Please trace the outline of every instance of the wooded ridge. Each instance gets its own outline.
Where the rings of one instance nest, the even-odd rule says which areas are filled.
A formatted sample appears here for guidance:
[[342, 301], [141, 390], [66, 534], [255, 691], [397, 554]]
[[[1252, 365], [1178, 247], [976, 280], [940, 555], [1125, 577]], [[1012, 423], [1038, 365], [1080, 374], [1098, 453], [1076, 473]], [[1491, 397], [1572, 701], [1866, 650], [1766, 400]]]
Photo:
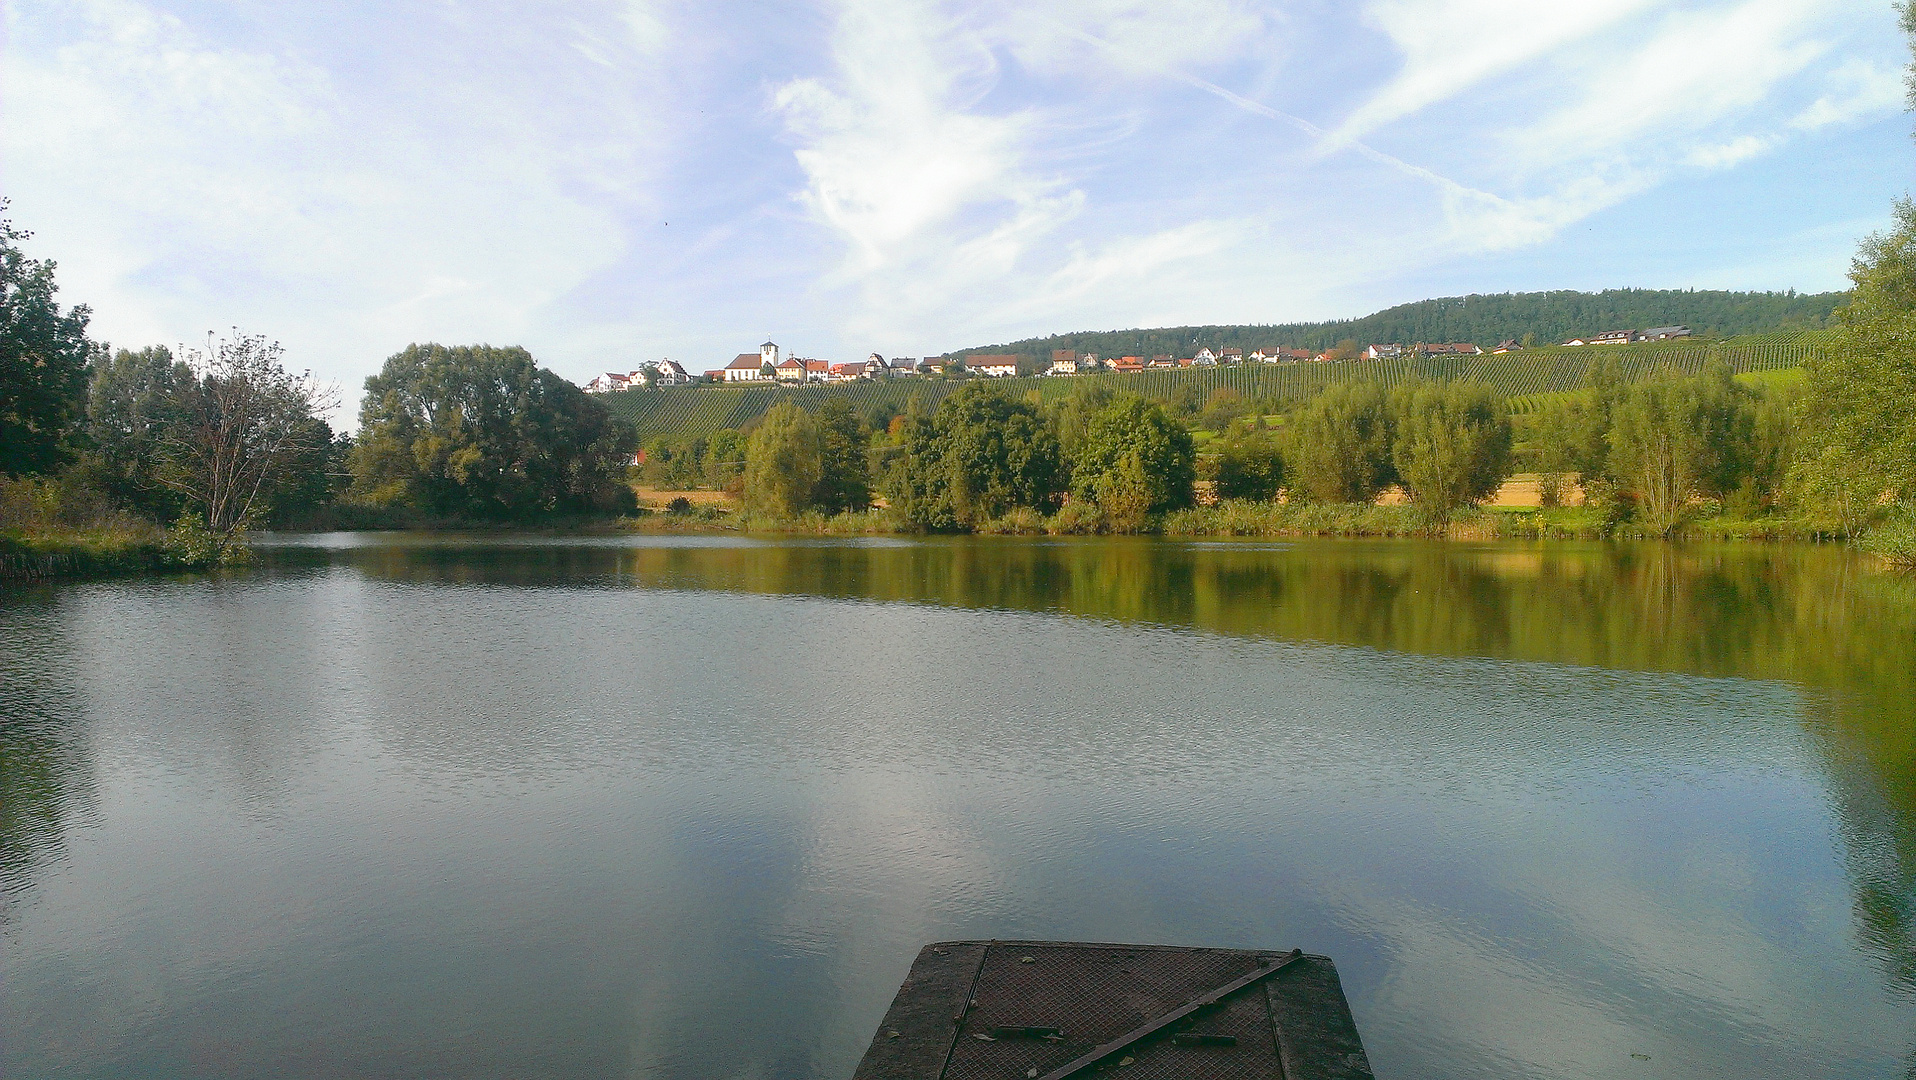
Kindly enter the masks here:
[[1376, 343], [1471, 342], [1490, 350], [1500, 342], [1533, 336], [1535, 344], [1547, 345], [1612, 330], [1683, 324], [1703, 337], [1728, 337], [1797, 329], [1819, 329], [1832, 325], [1832, 311], [1848, 300], [1850, 293], [1750, 292], [1621, 288], [1592, 292], [1565, 290], [1444, 297], [1403, 304], [1354, 319], [1263, 325], [1223, 325], [1075, 332], [961, 349], [949, 355], [1012, 354], [1048, 360], [1053, 350], [1069, 349], [1102, 357], [1170, 355], [1186, 356], [1201, 348], [1251, 350], [1274, 347], [1322, 350], [1350, 340], [1360, 346]]

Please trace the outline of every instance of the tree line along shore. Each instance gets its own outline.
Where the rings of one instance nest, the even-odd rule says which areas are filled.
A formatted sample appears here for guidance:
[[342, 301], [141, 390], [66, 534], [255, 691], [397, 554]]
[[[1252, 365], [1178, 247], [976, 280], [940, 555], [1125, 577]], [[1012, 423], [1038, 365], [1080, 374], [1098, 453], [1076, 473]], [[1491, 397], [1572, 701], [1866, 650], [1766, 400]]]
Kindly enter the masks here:
[[[237, 332], [199, 348], [112, 349], [87, 338], [88, 309], [58, 306], [51, 262], [26, 258], [13, 225], [0, 223], [0, 265], [8, 299], [0, 325], [0, 568], [7, 579], [242, 560], [257, 529], [612, 525], [635, 528], [1084, 534], [1815, 537], [1860, 540], [1893, 560], [1916, 555], [1916, 208], [1900, 202], [1894, 228], [1865, 242], [1834, 328], [1671, 347], [1635, 346], [1477, 359], [1475, 368], [1386, 363], [1277, 367], [1051, 380], [947, 381], [889, 397], [795, 390], [732, 413], [737, 423], [647, 437], [617, 399], [653, 395], [589, 395], [515, 347], [411, 345], [366, 381], [353, 438], [326, 423], [335, 395], [309, 377], [288, 371], [276, 343]], [[1489, 515], [1481, 504], [1518, 470], [1537, 475], [1539, 509]], [[724, 502], [674, 497], [662, 513], [639, 508], [633, 486], [726, 493]]]

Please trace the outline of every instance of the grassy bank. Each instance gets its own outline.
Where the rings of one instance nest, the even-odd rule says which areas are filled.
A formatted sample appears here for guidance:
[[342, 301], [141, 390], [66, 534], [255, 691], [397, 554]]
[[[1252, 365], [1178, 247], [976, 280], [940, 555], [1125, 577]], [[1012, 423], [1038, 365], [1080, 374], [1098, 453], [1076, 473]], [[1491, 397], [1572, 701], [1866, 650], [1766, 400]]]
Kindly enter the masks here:
[[[1460, 540], [1539, 540], [1662, 539], [1645, 527], [1594, 507], [1488, 507], [1466, 510], [1435, 526], [1415, 507], [1401, 504], [1365, 505], [1230, 501], [1169, 513], [1134, 530], [1118, 529], [1096, 506], [1074, 502], [1049, 515], [1022, 508], [978, 524], [970, 531], [980, 535], [1023, 536], [1103, 535], [1130, 532], [1182, 537], [1360, 538], [1444, 538]], [[706, 506], [683, 513], [646, 512], [619, 521], [618, 528], [639, 533], [686, 534], [725, 532], [821, 536], [907, 535], [913, 531], [883, 508], [829, 515], [812, 512], [793, 518], [774, 518]], [[1670, 539], [1698, 541], [1843, 541], [1840, 527], [1833, 521], [1783, 516], [1742, 519], [1704, 513], [1685, 523]], [[1878, 526], [1864, 546], [1889, 561], [1916, 567], [1916, 527], [1909, 516], [1891, 516]]]
[[[1375, 506], [1229, 502], [1169, 514], [1161, 524], [1164, 534], [1186, 536], [1354, 537], [1443, 536], [1454, 539], [1659, 539], [1666, 538], [1629, 519], [1619, 520], [1596, 507], [1538, 508], [1478, 508], [1461, 513], [1445, 524], [1433, 527], [1414, 507], [1402, 505]], [[1843, 539], [1839, 526], [1832, 522], [1809, 518], [1780, 516], [1747, 519], [1700, 515], [1684, 523], [1669, 539], [1723, 541], [1830, 541]], [[1901, 535], [1885, 529], [1879, 534], [1888, 538]]]
[[168, 546], [162, 533], [93, 530], [89, 531], [34, 534], [11, 531], [0, 533], [0, 583], [23, 583], [56, 578], [99, 576], [179, 568], [183, 563]]
[[118, 509], [85, 489], [43, 479], [0, 480], [0, 583], [12, 584], [53, 578], [92, 576], [167, 569], [192, 563], [187, 554], [160, 526]]

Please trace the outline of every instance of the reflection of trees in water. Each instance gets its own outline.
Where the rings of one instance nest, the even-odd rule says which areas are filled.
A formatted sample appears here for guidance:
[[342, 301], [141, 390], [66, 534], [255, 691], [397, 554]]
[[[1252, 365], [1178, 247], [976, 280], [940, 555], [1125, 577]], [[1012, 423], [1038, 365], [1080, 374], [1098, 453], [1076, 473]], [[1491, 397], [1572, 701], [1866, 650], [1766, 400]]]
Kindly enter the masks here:
[[1820, 730], [1849, 846], [1860, 932], [1900, 986], [1916, 993], [1916, 660], [1916, 582], [1883, 575], [1844, 550], [1803, 545], [1455, 544], [1436, 543], [1192, 544], [1125, 538], [1033, 542], [974, 538], [897, 545], [836, 544], [645, 548], [599, 547], [389, 548], [353, 551], [346, 556], [374, 577], [414, 581], [604, 584], [928, 603], [971, 608], [1050, 611], [1283, 640], [1310, 640], [1429, 655], [1467, 656], [1789, 681], [1815, 689], [1828, 730]]
[[0, 650], [0, 925], [10, 919], [11, 910], [47, 867], [61, 859], [68, 830], [90, 813], [94, 793], [91, 762], [76, 721], [80, 709], [62, 632], [54, 625], [53, 611], [24, 596], [3, 609], [10, 624], [7, 647]]

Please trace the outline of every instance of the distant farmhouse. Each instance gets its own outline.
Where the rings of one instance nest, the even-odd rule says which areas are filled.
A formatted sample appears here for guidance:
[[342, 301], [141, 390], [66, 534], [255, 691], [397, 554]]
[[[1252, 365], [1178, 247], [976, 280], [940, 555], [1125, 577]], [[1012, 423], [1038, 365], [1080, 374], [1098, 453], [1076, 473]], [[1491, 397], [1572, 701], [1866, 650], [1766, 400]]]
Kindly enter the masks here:
[[1686, 326], [1677, 325], [1651, 328], [1643, 331], [1628, 329], [1607, 331], [1585, 338], [1576, 338], [1563, 342], [1563, 346], [1606, 345], [1624, 345], [1642, 341], [1665, 341], [1691, 337], [1693, 332]]
[[668, 359], [644, 362], [639, 368], [626, 373], [606, 372], [587, 383], [584, 389], [591, 393], [602, 393], [650, 386], [670, 386], [690, 383], [693, 379], [680, 364]]

